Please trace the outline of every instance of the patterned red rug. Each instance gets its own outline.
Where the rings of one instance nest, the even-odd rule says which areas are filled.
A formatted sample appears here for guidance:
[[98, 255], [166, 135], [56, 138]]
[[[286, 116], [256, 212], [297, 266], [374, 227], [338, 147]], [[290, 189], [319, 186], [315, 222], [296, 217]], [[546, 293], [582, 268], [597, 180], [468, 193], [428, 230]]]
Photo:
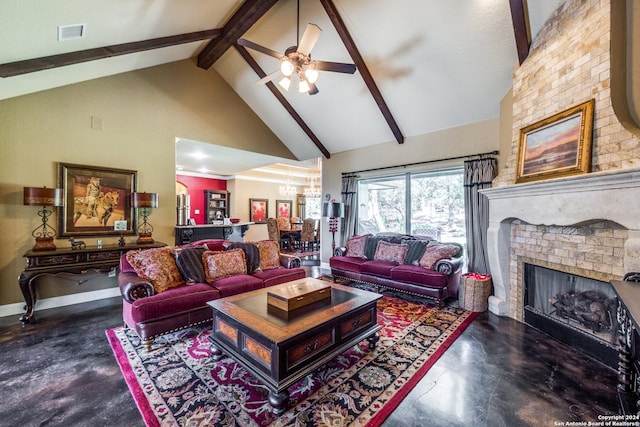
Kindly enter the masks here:
[[289, 410], [279, 417], [273, 416], [268, 399], [268, 391], [261, 383], [228, 357], [216, 362], [210, 358], [209, 339], [210, 327], [195, 328], [158, 338], [152, 352], [146, 352], [135, 332], [121, 328], [107, 330], [106, 334], [131, 392], [147, 426], [175, 425], [188, 426], [265, 426], [269, 425], [286, 426], [353, 426], [379, 425], [395, 408], [474, 318], [476, 314], [454, 307], [436, 308], [385, 295], [378, 303], [378, 322], [382, 327], [375, 350], [369, 351], [366, 340], [304, 378], [289, 388], [290, 398]]

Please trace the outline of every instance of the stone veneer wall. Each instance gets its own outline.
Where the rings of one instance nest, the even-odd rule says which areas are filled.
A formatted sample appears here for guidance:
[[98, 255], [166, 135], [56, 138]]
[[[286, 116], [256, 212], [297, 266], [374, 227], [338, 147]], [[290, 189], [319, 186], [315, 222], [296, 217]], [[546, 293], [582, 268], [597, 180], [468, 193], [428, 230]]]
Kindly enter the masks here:
[[[594, 129], [592, 152], [592, 172], [602, 172], [640, 167], [640, 140], [621, 125], [613, 110], [610, 91], [611, 67], [610, 54], [611, 0], [565, 0], [551, 16], [532, 44], [529, 56], [521, 66], [515, 68], [513, 82], [513, 126], [511, 152], [505, 165], [493, 182], [494, 188], [514, 185], [515, 181], [520, 129], [590, 99], [595, 98]], [[604, 221], [586, 226], [566, 227], [527, 224], [516, 220], [511, 225], [509, 316], [522, 321], [523, 294], [522, 283], [522, 265], [524, 261], [600, 280], [620, 279], [624, 274], [622, 263], [627, 230], [615, 223]]]

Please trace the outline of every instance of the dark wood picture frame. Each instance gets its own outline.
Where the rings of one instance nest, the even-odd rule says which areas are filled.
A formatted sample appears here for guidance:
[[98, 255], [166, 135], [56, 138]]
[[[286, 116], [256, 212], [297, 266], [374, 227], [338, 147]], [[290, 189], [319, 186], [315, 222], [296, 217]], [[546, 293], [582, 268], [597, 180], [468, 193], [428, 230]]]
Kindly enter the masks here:
[[261, 224], [266, 223], [268, 216], [268, 208], [269, 200], [267, 199], [249, 198], [250, 207], [249, 205], [250, 218], [250, 222], [253, 222], [257, 224]]
[[521, 129], [519, 138], [518, 159], [516, 173], [516, 183], [528, 182], [538, 180], [562, 177], [590, 172], [593, 132], [594, 109], [595, 99], [585, 102]]
[[[137, 179], [137, 171], [75, 164], [58, 163], [58, 188], [62, 188], [64, 192], [64, 205], [58, 209], [58, 228], [60, 237], [83, 236], [118, 236], [123, 234], [130, 235], [135, 234], [137, 223], [135, 212], [131, 205], [131, 193], [136, 191]], [[114, 221], [127, 221], [126, 230], [114, 230]]]
[[293, 202], [292, 200], [276, 200], [276, 218], [281, 217], [291, 218], [292, 214], [292, 210]]

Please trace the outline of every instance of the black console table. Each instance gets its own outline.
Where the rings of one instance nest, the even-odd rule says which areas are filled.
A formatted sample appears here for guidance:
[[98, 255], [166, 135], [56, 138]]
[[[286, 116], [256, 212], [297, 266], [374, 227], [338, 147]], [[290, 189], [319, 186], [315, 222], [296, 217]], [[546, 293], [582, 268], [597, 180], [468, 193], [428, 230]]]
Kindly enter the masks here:
[[26, 259], [26, 268], [17, 278], [26, 303], [25, 314], [19, 318], [22, 323], [29, 323], [33, 317], [36, 302], [35, 279], [43, 275], [55, 276], [62, 273], [79, 274], [84, 274], [91, 270], [102, 272], [107, 272], [114, 268], [119, 266], [120, 257], [129, 250], [155, 248], [167, 245], [157, 241], [151, 244], [139, 244], [131, 243], [124, 246], [115, 245], [103, 245], [102, 247], [90, 246], [80, 249], [61, 249], [45, 251], [37, 251], [29, 250], [23, 255]]
[[611, 283], [616, 293], [618, 301], [617, 310], [617, 317], [619, 332], [618, 338], [619, 350], [618, 377], [618, 393], [621, 410], [623, 415], [640, 415], [640, 286], [640, 282], [627, 280], [623, 281], [613, 280]]

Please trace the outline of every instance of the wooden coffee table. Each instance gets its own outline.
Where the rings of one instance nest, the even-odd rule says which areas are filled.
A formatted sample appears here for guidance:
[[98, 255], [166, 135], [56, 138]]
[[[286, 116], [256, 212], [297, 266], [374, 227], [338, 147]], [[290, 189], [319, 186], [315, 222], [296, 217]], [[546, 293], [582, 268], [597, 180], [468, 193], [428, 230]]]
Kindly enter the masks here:
[[289, 399], [288, 387], [317, 368], [365, 339], [369, 340], [369, 348], [373, 349], [379, 339], [376, 302], [383, 296], [371, 292], [331, 283], [331, 297], [289, 312], [267, 305], [267, 293], [279, 287], [289, 287], [293, 285], [327, 283], [311, 278], [305, 278], [280, 285], [207, 302], [213, 310], [212, 356], [219, 361], [226, 353], [264, 383], [269, 390], [269, 401], [276, 416], [285, 412]]

